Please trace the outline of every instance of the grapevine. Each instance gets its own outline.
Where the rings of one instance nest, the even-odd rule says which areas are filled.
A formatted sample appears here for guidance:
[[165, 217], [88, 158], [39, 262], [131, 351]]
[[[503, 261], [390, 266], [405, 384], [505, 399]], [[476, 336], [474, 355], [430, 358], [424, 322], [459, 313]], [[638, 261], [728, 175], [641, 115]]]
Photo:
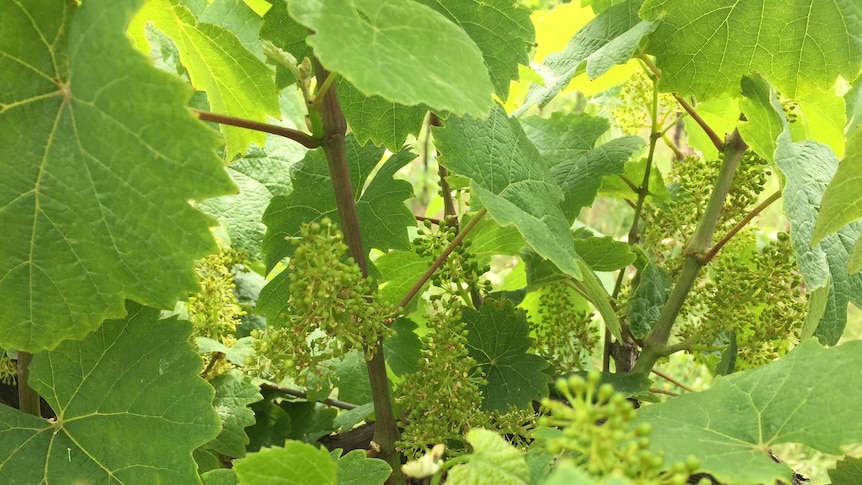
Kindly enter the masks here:
[[348, 249], [341, 234], [327, 217], [319, 221], [303, 225], [300, 236], [293, 241], [295, 252], [287, 267], [288, 291], [288, 309], [268, 324], [266, 331], [251, 331], [258, 360], [254, 365], [264, 374], [278, 380], [290, 375], [305, 384], [309, 371], [322, 377], [324, 360], [342, 358], [353, 349], [365, 349], [365, 342], [374, 342], [389, 331], [383, 322], [391, 313], [391, 309], [375, 300], [376, 285], [370, 280], [363, 277], [360, 269], [351, 257], [346, 256]]

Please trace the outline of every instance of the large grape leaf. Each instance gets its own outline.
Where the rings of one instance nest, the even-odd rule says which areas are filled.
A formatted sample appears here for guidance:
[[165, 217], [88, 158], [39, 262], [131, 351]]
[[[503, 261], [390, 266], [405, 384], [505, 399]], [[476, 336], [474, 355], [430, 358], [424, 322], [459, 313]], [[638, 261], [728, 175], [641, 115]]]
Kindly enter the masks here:
[[198, 376], [202, 362], [188, 341], [192, 325], [174, 318], [159, 320], [159, 310], [127, 302], [128, 319], [107, 321], [95, 332], [81, 340], [64, 342], [54, 350], [34, 355], [30, 368], [30, 384], [48, 403], [58, 416], [55, 421], [24, 414], [8, 406], [0, 406], [0, 482], [8, 484], [67, 483], [108, 484], [199, 483], [192, 451], [215, 437], [220, 432], [220, 422], [212, 407], [213, 389]]
[[244, 458], [236, 462], [234, 468], [240, 483], [247, 485], [337, 485], [337, 465], [325, 448], [319, 447], [296, 441], [287, 441], [283, 448], [268, 448], [262, 449], [258, 452], [249, 454]]
[[242, 0], [214, 0], [209, 3], [205, 3], [200, 13], [195, 12], [200, 22], [218, 25], [234, 33], [240, 41], [244, 48], [260, 59], [264, 58], [262, 45], [259, 37], [259, 33], [263, 22], [260, 16], [248, 5]]
[[255, 424], [254, 412], [247, 406], [263, 400], [258, 387], [251, 382], [251, 378], [236, 370], [232, 370], [215, 378], [210, 384], [215, 388], [216, 393], [213, 405], [222, 422], [222, 430], [215, 439], [202, 448], [212, 450], [226, 456], [236, 458], [244, 456], [249, 440], [244, 428]]
[[807, 340], [780, 360], [757, 369], [716, 378], [714, 385], [707, 391], [684, 395], [666, 402], [641, 408], [636, 421], [652, 423], [651, 447], [665, 452], [666, 463], [682, 462], [688, 455], [695, 455], [700, 461], [702, 470], [713, 474], [720, 482], [737, 484], [770, 483], [780, 480], [790, 484], [791, 470], [787, 465], [775, 463], [768, 454], [769, 447], [781, 443], [801, 443], [829, 454], [842, 454], [842, 446], [862, 442], [862, 421], [857, 419], [857, 404], [862, 397], [862, 342], [855, 341], [825, 350], [813, 340]]
[[462, 28], [480, 48], [497, 95], [504, 101], [508, 98], [510, 81], [519, 79], [518, 64], [527, 65], [529, 61], [528, 51], [535, 42], [535, 34], [529, 10], [509, 0], [419, 0], [419, 2], [431, 7]]
[[643, 21], [638, 17], [638, 11], [642, 0], [630, 0], [605, 10], [571, 38], [565, 49], [561, 52], [549, 55], [544, 61], [538, 72], [544, 79], [544, 86], [534, 85], [530, 88], [523, 106], [517, 112], [521, 112], [536, 103], [543, 107], [555, 96], [568, 85], [573, 78], [585, 70], [590, 79], [595, 79], [609, 70], [616, 64], [622, 64], [629, 60], [644, 36], [655, 30], [657, 22]]
[[[239, 38], [232, 31], [217, 25], [199, 22], [189, 9], [173, 0], [148, 0], [129, 30], [134, 35], [142, 37], [145, 25], [149, 23], [169, 36], [174, 42], [180, 53], [180, 60], [187, 70], [192, 84], [196, 89], [206, 92], [212, 111], [265, 123], [267, 115], [279, 117], [280, 113], [272, 71], [259, 59], [245, 48]], [[226, 159], [230, 160], [235, 154], [242, 153], [253, 143], [263, 147], [265, 139], [265, 133], [231, 126], [222, 125], [221, 130], [224, 135]], [[141, 37], [137, 37], [140, 48], [146, 45]]]
[[466, 464], [462, 464], [452, 468], [447, 475], [447, 483], [453, 485], [476, 485], [490, 483], [497, 485], [527, 485], [529, 478], [529, 471], [523, 454], [497, 433], [481, 428], [474, 428], [467, 433], [466, 439], [473, 449]]
[[184, 107], [192, 92], [170, 75], [153, 68], [143, 55], [132, 48], [123, 31], [139, 2], [110, 2], [95, 0], [79, 8], [61, 0], [49, 5], [1, 0], [2, 33], [0, 43], [0, 161], [4, 174], [0, 179], [0, 293], [5, 304], [0, 307], [0, 347], [32, 351], [55, 347], [62, 339], [79, 338], [96, 328], [103, 319], [125, 316], [124, 298], [167, 309], [197, 285], [192, 261], [215, 249], [208, 227], [211, 222], [187, 203], [234, 190], [214, 152], [218, 142], [216, 136], [193, 118]]
[[550, 260], [565, 272], [577, 278], [582, 276], [578, 266], [568, 222], [560, 206], [563, 197], [542, 157], [527, 137], [516, 119], [508, 117], [502, 108], [497, 105], [486, 120], [450, 117], [441, 128], [433, 129], [436, 145], [440, 152], [439, 161], [454, 173], [470, 177], [472, 193], [501, 226], [515, 225], [532, 248], [541, 256]]
[[240, 190], [239, 194], [225, 196], [209, 199], [198, 205], [203, 212], [225, 223], [229, 234], [231, 247], [242, 252], [253, 260], [262, 260], [261, 250], [266, 228], [260, 218], [274, 196], [288, 195], [292, 190], [290, 175], [292, 166], [302, 159], [306, 150], [294, 142], [282, 137], [267, 134], [265, 147], [261, 148], [253, 144], [243, 157], [237, 158], [228, 165], [228, 173]]
[[810, 293], [820, 291], [828, 293], [828, 299], [815, 333], [823, 344], [833, 345], [838, 342], [846, 324], [848, 301], [858, 306], [862, 305], [862, 274], [848, 275], [848, 259], [854, 244], [862, 233], [862, 221], [855, 221], [829, 236], [824, 237], [819, 243], [812, 245], [812, 237], [824, 191], [838, 168], [838, 160], [827, 146], [811, 141], [792, 143], [787, 131], [779, 137], [775, 160], [786, 179], [783, 195], [785, 212], [791, 222], [791, 237], [800, 270]]
[[604, 177], [623, 173], [627, 161], [644, 147], [644, 142], [642, 138], [635, 136], [623, 136], [612, 140], [594, 149], [576, 155], [552, 167], [551, 172], [554, 179], [563, 191], [565, 198], [562, 204], [563, 212], [571, 222], [575, 220], [582, 208], [592, 204], [600, 187]]
[[383, 460], [372, 458], [368, 458], [365, 450], [353, 450], [337, 459], [337, 485], [382, 485], [390, 475], [392, 471], [391, 467]]
[[[383, 157], [384, 149], [371, 146], [361, 147], [352, 135], [348, 135], [345, 141], [348, 165], [365, 249], [410, 249], [406, 228], [415, 224], [415, 218], [403, 202], [414, 194], [410, 182], [391, 178], [398, 170], [416, 157], [405, 149], [386, 161], [366, 188], [366, 179]], [[337, 223], [338, 219], [334, 192], [327, 162], [323, 150], [308, 151], [302, 162], [295, 165], [292, 177], [293, 193], [273, 198], [263, 217], [267, 230], [263, 244], [268, 269], [272, 268], [281, 259], [292, 254], [293, 246], [286, 238], [297, 236], [302, 223], [328, 217]]]
[[520, 122], [527, 136], [534, 144], [550, 166], [554, 166], [579, 154], [594, 148], [597, 141], [610, 127], [610, 123], [604, 118], [581, 113], [567, 113], [553, 112], [549, 118], [544, 118], [537, 116], [524, 117]]
[[862, 54], [862, 4], [856, 0], [838, 0], [831, 2], [816, 0], [755, 0], [742, 2], [734, 0], [645, 0], [640, 16], [648, 20], [663, 19], [651, 37], [647, 52], [655, 55], [658, 67], [668, 75], [662, 77], [660, 86], [664, 90], [706, 98], [736, 92], [741, 77], [755, 71], [761, 74], [784, 95], [795, 98], [813, 89], [831, 87], [838, 75], [850, 80], [857, 78]]
[[737, 127], [740, 134], [753, 152], [770, 161], [774, 161], [774, 154], [777, 147], [777, 138], [787, 127], [787, 122], [776, 94], [766, 79], [759, 75], [755, 74], [750, 76], [744, 76], [741, 81], [741, 91], [742, 97], [739, 102], [739, 107], [745, 115], [746, 121], [740, 121]]
[[470, 355], [484, 373], [487, 384], [483, 389], [483, 409], [490, 411], [504, 411], [514, 406], [522, 409], [530, 406], [532, 402], [547, 396], [550, 378], [541, 371], [549, 365], [541, 356], [527, 353], [530, 346], [529, 328], [524, 310], [516, 309], [509, 300], [498, 300], [488, 299], [479, 311], [465, 309], [462, 313], [462, 317], [468, 331], [468, 348]]
[[288, 2], [291, 17], [315, 32], [305, 40], [326, 68], [341, 75], [366, 96], [379, 96], [389, 101], [404, 105], [425, 104], [435, 109], [483, 117], [493, 105], [491, 96], [493, 88], [479, 48], [464, 31], [435, 10], [410, 0], [390, 0], [382, 3], [377, 0], [303, 0]]
[[817, 220], [812, 238], [813, 243], [819, 242], [826, 236], [833, 233], [846, 224], [862, 216], [862, 127], [848, 137], [846, 153], [846, 157], [838, 167], [837, 171], [823, 194], [820, 213]]
[[832, 485], [852, 485], [862, 482], [862, 458], [850, 457], [847, 457], [837, 462], [835, 468], [827, 470]]
[[369, 139], [377, 146], [384, 146], [391, 151], [396, 152], [401, 148], [408, 134], [418, 135], [427, 112], [427, 107], [422, 105], [406, 106], [389, 101], [379, 96], [365, 96], [348, 82], [343, 80], [338, 83], [338, 94], [344, 116], [358, 142], [364, 145]]
[[[413, 251], [395, 250], [382, 255], [374, 262], [382, 277], [383, 285], [380, 289], [378, 296], [380, 301], [393, 306], [397, 305], [410, 289], [428, 269], [432, 263], [429, 259], [421, 256]], [[427, 286], [423, 287], [419, 292], [421, 294]], [[418, 299], [414, 299], [411, 303], [415, 304]]]

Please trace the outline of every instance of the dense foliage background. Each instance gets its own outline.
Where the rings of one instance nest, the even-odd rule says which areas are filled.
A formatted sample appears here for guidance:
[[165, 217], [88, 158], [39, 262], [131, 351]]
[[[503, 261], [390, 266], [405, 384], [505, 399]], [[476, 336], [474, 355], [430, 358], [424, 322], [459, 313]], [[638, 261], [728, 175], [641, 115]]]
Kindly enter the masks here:
[[594, 0], [575, 3], [499, 0], [82, 0], [0, 0], [0, 382], [0, 482], [17, 484], [54, 483], [356, 484], [769, 483], [798, 480], [784, 458], [822, 483], [862, 483], [854, 446], [861, 444], [862, 352], [847, 305], [862, 306], [862, 124], [862, 5], [856, 0]]

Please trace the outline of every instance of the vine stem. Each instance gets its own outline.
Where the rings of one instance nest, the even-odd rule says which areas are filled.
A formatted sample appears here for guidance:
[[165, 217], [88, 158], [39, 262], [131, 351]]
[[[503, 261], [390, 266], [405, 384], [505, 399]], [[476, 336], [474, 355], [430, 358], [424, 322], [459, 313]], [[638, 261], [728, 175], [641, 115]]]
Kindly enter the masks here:
[[678, 380], [663, 372], [656, 369], [652, 369], [652, 373], [664, 379], [682, 389], [690, 393], [695, 392], [692, 388], [684, 384]]
[[19, 409], [23, 412], [36, 416], [41, 416], [40, 401], [40, 396], [29, 385], [29, 366], [32, 359], [32, 354], [27, 352], [17, 351], [17, 377], [19, 404]]
[[[718, 135], [699, 114], [691, 104], [683, 98], [674, 93], [673, 96], [680, 105], [697, 123], [703, 130], [718, 151], [720, 152], [724, 151], [724, 142]], [[646, 55], [641, 53], [637, 56], [656, 78], [661, 78], [661, 72], [650, 58]]]
[[[308, 400], [307, 393], [299, 390], [265, 383], [261, 385], [261, 387], [278, 393]], [[358, 405], [334, 399], [323, 399], [320, 403], [341, 409], [350, 410], [358, 408]]]
[[[350, 252], [360, 268], [364, 277], [368, 277], [368, 265], [362, 239], [347, 160], [345, 141], [347, 124], [335, 89], [327, 89], [320, 103], [319, 112], [323, 127], [324, 135], [321, 145], [327, 160], [335, 194], [336, 204], [339, 214], [341, 229]], [[395, 444], [401, 438], [393, 410], [384, 355], [383, 340], [367, 342], [366, 346], [370, 348], [372, 357], [366, 361], [376, 419], [375, 431], [373, 440], [380, 449], [378, 456], [389, 464], [393, 472], [386, 481], [387, 485], [400, 485], [404, 483], [404, 478], [401, 472], [401, 455], [395, 448]], [[315, 74], [320, 85], [324, 85], [329, 74], [315, 57], [313, 61]]]
[[284, 137], [297, 142], [309, 149], [313, 149], [321, 146], [321, 141], [306, 133], [281, 126], [258, 122], [241, 118], [205, 111], [194, 109], [190, 109], [199, 119], [203, 120], [272, 134]]
[[406, 308], [412, 300], [424, 285], [446, 260], [448, 257], [466, 237], [487, 213], [487, 209], [483, 208], [475, 215], [465, 227], [461, 230], [420, 278], [408, 291], [398, 304], [397, 308]]
[[766, 208], [779, 199], [783, 195], [780, 189], [762, 202], [741, 220], [704, 255], [703, 259], [705, 264], [711, 261], [730, 239], [733, 237], [755, 217]]
[[727, 194], [742, 156], [748, 147], [741, 138], [737, 130], [733, 131], [725, 145], [724, 159], [705, 211], [684, 251], [685, 260], [677, 282], [668, 298], [656, 323], [644, 338], [644, 347], [632, 372], [647, 373], [651, 371], [658, 359], [669, 354], [668, 342], [676, 319], [704, 264], [704, 255], [709, 247]]

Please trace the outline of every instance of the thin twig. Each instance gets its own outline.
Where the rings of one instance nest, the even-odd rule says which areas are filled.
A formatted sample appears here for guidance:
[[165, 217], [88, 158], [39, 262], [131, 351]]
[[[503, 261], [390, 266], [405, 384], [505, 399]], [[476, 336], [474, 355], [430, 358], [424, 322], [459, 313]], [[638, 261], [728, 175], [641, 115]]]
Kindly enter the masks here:
[[[264, 383], [261, 387], [278, 393], [308, 400], [307, 395], [305, 392], [295, 389], [283, 387], [272, 384]], [[358, 405], [334, 399], [325, 399], [319, 402], [323, 404], [342, 409], [349, 410], [355, 409], [359, 407]]]
[[297, 142], [309, 149], [313, 149], [321, 146], [321, 141], [306, 133], [280, 126], [264, 123], [254, 121], [195, 109], [190, 110], [201, 120], [213, 122], [272, 134], [284, 137]]
[[[684, 110], [692, 117], [708, 136], [715, 147], [719, 152], [723, 152], [724, 148], [724, 142], [697, 112], [691, 104], [681, 97], [674, 93], [673, 96]], [[655, 77], [661, 78], [661, 72], [647, 55], [641, 53], [637, 56]]]
[[410, 289], [397, 305], [397, 308], [406, 308], [419, 291], [454, 250], [472, 230], [485, 215], [488, 209], [483, 208], [476, 214], [464, 228], [460, 231], [428, 269]]
[[749, 222], [767, 207], [779, 199], [782, 195], [781, 190], [778, 190], [765, 200], [762, 202], [741, 220], [706, 253], [703, 258], [704, 263], [711, 261], [727, 242], [739, 232]]
[[419, 221], [429, 221], [433, 224], [436, 225], [440, 225], [442, 221], [439, 219], [428, 217], [423, 216], [415, 215], [415, 218]]
[[657, 394], [661, 394], [668, 395], [673, 397], [677, 397], [680, 395], [674, 392], [656, 388], [651, 388], [650, 387], [649, 392]]
[[656, 369], [652, 369], [651, 372], [668, 381], [680, 388], [688, 392], [695, 392], [695, 390], [679, 381], [671, 376], [663, 372]]

